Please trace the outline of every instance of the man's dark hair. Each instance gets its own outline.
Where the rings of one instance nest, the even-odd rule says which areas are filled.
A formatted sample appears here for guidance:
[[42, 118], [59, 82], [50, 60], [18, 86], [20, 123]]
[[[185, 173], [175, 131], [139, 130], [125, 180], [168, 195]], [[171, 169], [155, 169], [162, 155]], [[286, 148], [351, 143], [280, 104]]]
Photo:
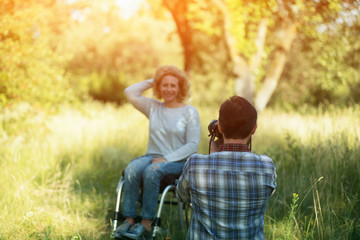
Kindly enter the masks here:
[[222, 104], [219, 111], [219, 119], [223, 132], [224, 136], [227, 138], [240, 139], [244, 139], [249, 135], [256, 124], [257, 120], [257, 112], [253, 105], [245, 99], [239, 96], [232, 96]]

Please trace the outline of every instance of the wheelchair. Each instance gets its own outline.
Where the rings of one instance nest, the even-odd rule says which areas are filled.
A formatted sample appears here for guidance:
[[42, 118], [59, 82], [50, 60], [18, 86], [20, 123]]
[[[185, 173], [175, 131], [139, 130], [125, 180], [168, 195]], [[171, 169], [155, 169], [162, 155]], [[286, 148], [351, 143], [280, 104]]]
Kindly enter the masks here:
[[[161, 215], [165, 204], [170, 205], [177, 205], [177, 213], [179, 225], [181, 230], [187, 230], [189, 226], [189, 218], [190, 204], [186, 204], [176, 199], [175, 189], [176, 187], [176, 182], [180, 175], [165, 175], [161, 181], [160, 186], [160, 193], [161, 197], [158, 201], [158, 206], [156, 215], [153, 221], [152, 226], [151, 239], [158, 239], [164, 234], [162, 233], [167, 231], [161, 227]], [[122, 195], [124, 187], [124, 171], [123, 171], [116, 190], [117, 195], [116, 200], [113, 222], [111, 238], [114, 239], [119, 239], [112, 236], [118, 226], [118, 224], [125, 220], [124, 216], [120, 213], [122, 199]], [[139, 203], [141, 200], [141, 193], [139, 196]], [[172, 199], [168, 200], [170, 196]], [[122, 239], [127, 239], [126, 237]]]

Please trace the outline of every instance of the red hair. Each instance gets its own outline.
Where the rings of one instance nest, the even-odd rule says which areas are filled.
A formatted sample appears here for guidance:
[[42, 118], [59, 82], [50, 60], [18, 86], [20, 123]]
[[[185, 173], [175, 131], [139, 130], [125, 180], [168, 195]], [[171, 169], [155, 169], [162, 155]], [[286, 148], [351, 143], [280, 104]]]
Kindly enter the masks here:
[[160, 91], [160, 85], [163, 77], [169, 75], [176, 77], [178, 80], [179, 88], [178, 101], [183, 102], [186, 98], [190, 96], [190, 86], [189, 79], [186, 73], [175, 66], [171, 65], [163, 65], [158, 68], [155, 73], [154, 77], [154, 85], [153, 90], [154, 96], [161, 100], [162, 97]]

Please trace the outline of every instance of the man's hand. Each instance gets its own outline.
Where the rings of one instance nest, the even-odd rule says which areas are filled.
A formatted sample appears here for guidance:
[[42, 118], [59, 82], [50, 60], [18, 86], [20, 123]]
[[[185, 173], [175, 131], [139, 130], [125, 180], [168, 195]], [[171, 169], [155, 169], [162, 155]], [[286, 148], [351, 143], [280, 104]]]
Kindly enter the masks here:
[[210, 146], [210, 153], [217, 152], [220, 150], [220, 145], [222, 144], [221, 140], [218, 139], [214, 141], [211, 141]]

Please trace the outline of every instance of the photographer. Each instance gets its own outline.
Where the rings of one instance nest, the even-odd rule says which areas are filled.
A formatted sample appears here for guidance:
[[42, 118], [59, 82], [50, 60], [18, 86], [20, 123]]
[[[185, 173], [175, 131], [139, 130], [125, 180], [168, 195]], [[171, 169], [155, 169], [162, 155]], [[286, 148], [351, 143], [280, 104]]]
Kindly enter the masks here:
[[[264, 155], [256, 155], [250, 151], [251, 136], [255, 133], [257, 126], [257, 113], [254, 107], [242, 97], [234, 96], [222, 104], [219, 111], [219, 120], [210, 123], [209, 130], [212, 136], [210, 155], [195, 154], [190, 157], [186, 163], [176, 189], [177, 196], [182, 202], [192, 202], [192, 212], [191, 223], [187, 235], [187, 239], [264, 239], [264, 215], [268, 199], [273, 193], [276, 187], [276, 171], [272, 159]], [[218, 140], [213, 143], [215, 131], [219, 132]], [[223, 137], [223, 144], [217, 147], [217, 144]]]
[[[149, 119], [149, 136], [147, 150], [145, 155], [133, 160], [125, 169], [124, 183], [123, 214], [126, 219], [114, 232], [115, 237], [125, 237], [133, 239], [137, 239], [147, 232], [151, 232], [151, 224], [154, 217], [157, 205], [161, 179], [166, 175], [173, 174], [180, 174], [186, 160], [189, 156], [197, 151], [199, 145], [201, 132], [199, 114], [195, 107], [184, 103], [185, 98], [189, 96], [189, 83], [186, 74], [175, 66], [167, 65], [158, 68], [153, 79], [146, 80], [132, 85], [125, 89], [125, 94], [127, 98], [132, 105]], [[141, 215], [141, 223], [135, 223], [135, 219], [137, 215], [137, 204], [141, 181], [143, 184], [143, 193]], [[153, 87], [154, 95], [158, 98], [163, 100], [163, 102], [143, 96], [144, 91]]]

